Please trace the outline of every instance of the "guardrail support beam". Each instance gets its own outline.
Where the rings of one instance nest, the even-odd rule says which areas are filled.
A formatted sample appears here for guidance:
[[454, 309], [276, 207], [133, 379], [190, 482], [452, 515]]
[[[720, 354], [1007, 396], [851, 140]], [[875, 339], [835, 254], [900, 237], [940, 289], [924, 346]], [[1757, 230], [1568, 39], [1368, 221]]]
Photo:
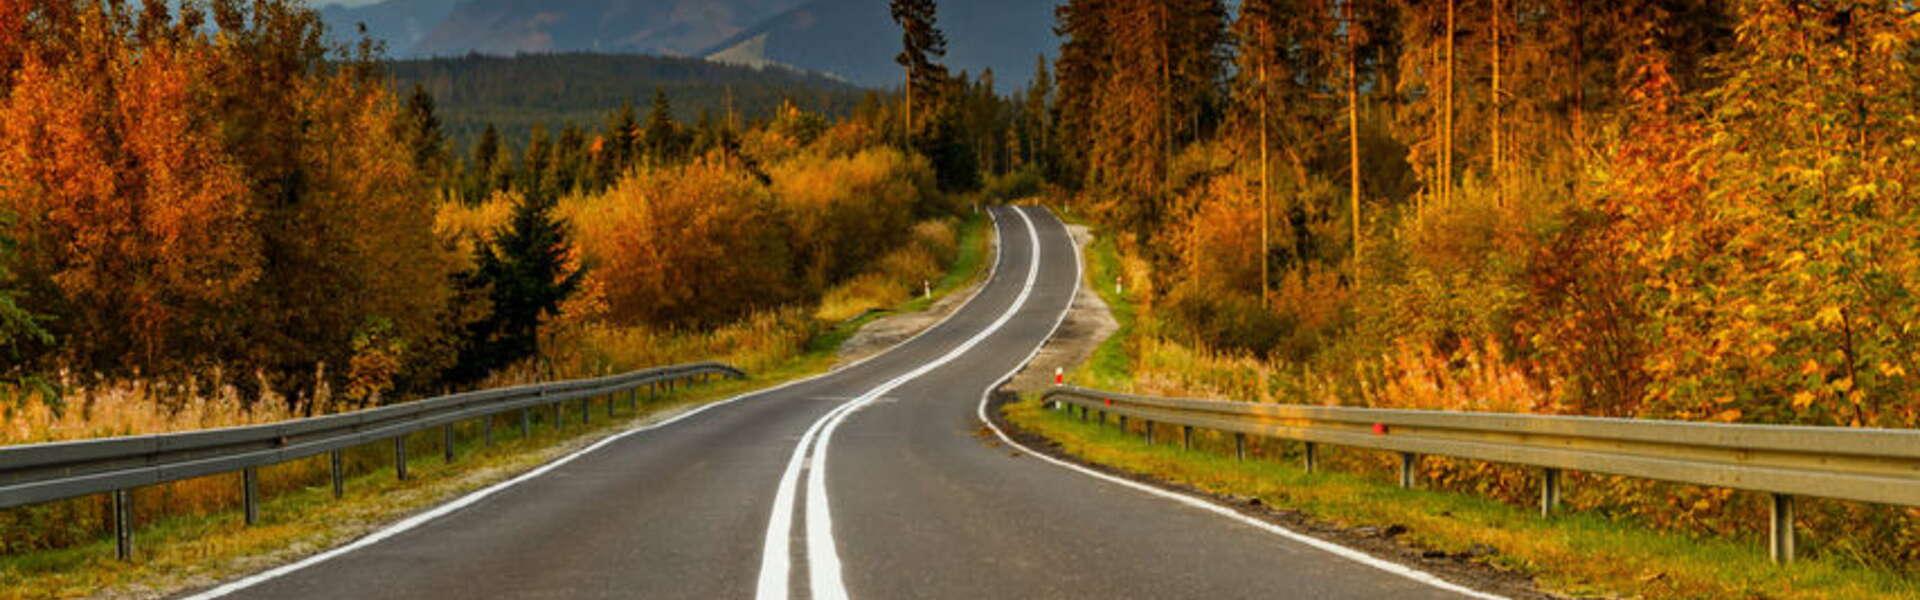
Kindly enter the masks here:
[[443, 458], [447, 464], [452, 464], [455, 460], [456, 456], [455, 437], [454, 425], [450, 423], [442, 426], [443, 434]]
[[607, 417], [611, 418], [615, 416], [615, 407], [616, 403], [614, 394], [608, 394], [605, 398], [605, 404]]
[[1154, 435], [1154, 422], [1147, 420], [1143, 420], [1143, 434], [1144, 440], [1147, 445], [1152, 445], [1154, 442], [1153, 433]]
[[1790, 495], [1776, 493], [1771, 495], [1770, 508], [1770, 557], [1775, 564], [1791, 564], [1795, 557], [1794, 500]]
[[1190, 426], [1182, 426], [1182, 441], [1184, 449], [1191, 450], [1193, 446], [1192, 442], [1193, 432], [1193, 428]]
[[1236, 460], [1244, 461], [1246, 458], [1246, 437], [1244, 433], [1234, 433], [1235, 447], [1235, 452]]
[[333, 493], [334, 499], [341, 499], [344, 495], [344, 484], [343, 451], [337, 449], [329, 452], [329, 459]]
[[1413, 453], [1408, 453], [1404, 452], [1400, 454], [1399, 486], [1404, 489], [1411, 489], [1415, 487], [1416, 480], [1415, 469], [1417, 458]]
[[398, 480], [403, 481], [407, 479], [407, 460], [406, 437], [404, 434], [394, 438], [394, 452], [396, 476]]
[[1561, 499], [1561, 471], [1556, 468], [1546, 468], [1542, 470], [1540, 509], [1543, 517], [1551, 516], [1556, 510]]
[[258, 477], [257, 468], [252, 467], [242, 469], [244, 523], [249, 526], [257, 525], [259, 518]]
[[116, 557], [122, 561], [131, 561], [133, 557], [133, 538], [134, 520], [133, 502], [131, 490], [113, 490], [110, 494], [116, 544]]
[[490, 414], [483, 418], [483, 447], [490, 447], [493, 443], [493, 431], [496, 414]]
[[591, 397], [583, 397], [580, 402], [580, 415], [581, 423], [585, 425], [590, 423], [590, 417], [591, 413], [590, 406]]
[[1303, 450], [1303, 464], [1305, 472], [1310, 474], [1315, 472], [1317, 467], [1317, 444], [1314, 442], [1305, 442]]

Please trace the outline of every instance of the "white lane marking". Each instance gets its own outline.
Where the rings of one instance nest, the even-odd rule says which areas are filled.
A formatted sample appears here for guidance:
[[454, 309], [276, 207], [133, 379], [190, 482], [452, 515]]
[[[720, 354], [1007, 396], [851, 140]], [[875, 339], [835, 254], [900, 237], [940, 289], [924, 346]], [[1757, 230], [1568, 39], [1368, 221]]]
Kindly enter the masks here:
[[385, 540], [468, 506], [522, 482], [535, 478], [625, 437], [667, 426], [709, 410], [747, 399], [771, 394], [787, 388], [834, 375], [877, 359], [906, 344], [940, 327], [960, 313], [978, 297], [997, 270], [1001, 255], [999, 251], [1000, 241], [996, 235], [992, 240], [996, 258], [986, 278], [958, 308], [924, 330], [882, 351], [820, 374], [789, 381], [759, 390], [751, 391], [720, 401], [696, 407], [664, 420], [619, 432], [570, 454], [563, 456], [516, 477], [473, 492], [427, 511], [414, 515], [348, 543], [298, 561], [245, 577], [187, 597], [182, 600], [211, 600], [229, 595], [313, 566]]
[[[822, 416], [814, 427], [824, 427], [816, 441], [803, 437], [778, 488], [786, 491], [796, 484], [798, 473], [793, 464], [809, 454], [806, 506], [806, 547], [809, 569], [809, 589], [814, 600], [841, 599], [848, 595], [843, 582], [841, 565], [833, 537], [825, 479], [827, 450], [833, 433], [846, 416], [896, 388], [963, 355], [1005, 325], [1025, 305], [1037, 280], [1040, 249], [1036, 230], [1023, 213], [1014, 209], [1026, 224], [1032, 246], [1032, 255], [1027, 275], [1019, 294], [997, 320], [945, 354], [886, 382]], [[790, 553], [787, 545], [796, 506], [777, 491], [762, 561], [763, 567], [756, 595], [762, 600], [786, 599], [789, 593]]]
[[977, 409], [977, 418], [986, 425], [1005, 443], [1041, 460], [1094, 478], [1144, 492], [1222, 516], [1305, 545], [1442, 590], [1485, 600], [1506, 600], [1503, 596], [1473, 590], [1445, 580], [1427, 572], [1372, 556], [1361, 551], [1293, 531], [1266, 521], [1253, 518], [1232, 509], [1195, 496], [1171, 491], [1110, 475], [1037, 452], [1011, 438], [986, 415], [991, 393], [1027, 366], [1059, 329], [1070, 311], [1079, 289], [1083, 266], [1077, 247], [1075, 251], [1075, 286], [1067, 307], [1059, 316], [1050, 332], [1028, 355], [1000, 379], [988, 385], [982, 393]]

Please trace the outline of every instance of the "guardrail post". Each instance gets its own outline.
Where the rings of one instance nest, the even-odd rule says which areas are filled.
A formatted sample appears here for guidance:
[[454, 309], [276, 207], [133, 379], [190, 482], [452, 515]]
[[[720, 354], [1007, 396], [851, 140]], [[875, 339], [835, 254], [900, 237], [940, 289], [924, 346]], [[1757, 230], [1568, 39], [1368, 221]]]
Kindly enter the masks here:
[[628, 388], [626, 395], [630, 412], [638, 413], [638, 388]]
[[329, 459], [334, 499], [341, 499], [344, 495], [343, 450], [336, 449], [329, 452]]
[[1400, 457], [1399, 484], [1402, 489], [1412, 489], [1415, 485], [1415, 468], [1417, 457], [1411, 453], [1401, 452]]
[[1244, 433], [1234, 433], [1235, 445], [1235, 450], [1236, 460], [1244, 461], [1246, 457], [1246, 438]]
[[1127, 415], [1121, 414], [1117, 414], [1117, 426], [1121, 429], [1123, 434], [1128, 432], [1128, 420]]
[[489, 414], [483, 418], [483, 446], [490, 447], [493, 443], [493, 430], [496, 418], [495, 414]]
[[444, 459], [447, 464], [452, 464], [455, 460], [456, 456], [455, 441], [455, 433], [453, 424], [450, 423], [443, 426], [443, 451]]
[[247, 467], [242, 469], [244, 523], [249, 526], [256, 525], [259, 517], [258, 486], [258, 475], [256, 467]]
[[1182, 437], [1183, 449], [1192, 450], [1192, 439], [1193, 427], [1182, 425]]
[[615, 416], [615, 395], [610, 393], [605, 398], [606, 411], [607, 415], [610, 419]]
[[405, 433], [394, 438], [394, 451], [396, 475], [397, 479], [403, 481], [407, 479], [407, 459], [406, 438]]
[[1551, 516], [1560, 502], [1561, 496], [1561, 473], [1559, 469], [1553, 468], [1545, 468], [1542, 473], [1541, 488], [1541, 500], [1540, 509], [1543, 517]]
[[1794, 561], [1795, 553], [1794, 508], [1793, 496], [1776, 493], [1771, 495], [1770, 510], [1770, 559], [1777, 564], [1790, 564]]
[[134, 520], [133, 501], [130, 489], [113, 490], [110, 494], [116, 544], [116, 556], [119, 561], [131, 561], [133, 557], [133, 538]]
[[591, 412], [590, 407], [591, 396], [587, 397], [583, 397], [580, 402], [581, 423], [585, 425], [590, 423], [590, 416]]
[[527, 407], [520, 408], [520, 437], [524, 439], [530, 435], [531, 421], [531, 409]]
[[1080, 422], [1085, 423], [1088, 419], [1088, 411], [1087, 407], [1083, 406], [1079, 406], [1078, 415]]
[[1154, 442], [1154, 422], [1147, 420], [1143, 420], [1143, 434], [1144, 440], [1147, 445], [1152, 445]]
[[1315, 472], [1317, 467], [1317, 444], [1314, 442], [1305, 442], [1303, 450], [1303, 464], [1305, 472], [1310, 474]]
[[564, 420], [562, 417], [562, 402], [555, 402], [551, 404], [553, 416], [553, 421], [554, 429], [558, 430], [562, 428], [564, 424]]

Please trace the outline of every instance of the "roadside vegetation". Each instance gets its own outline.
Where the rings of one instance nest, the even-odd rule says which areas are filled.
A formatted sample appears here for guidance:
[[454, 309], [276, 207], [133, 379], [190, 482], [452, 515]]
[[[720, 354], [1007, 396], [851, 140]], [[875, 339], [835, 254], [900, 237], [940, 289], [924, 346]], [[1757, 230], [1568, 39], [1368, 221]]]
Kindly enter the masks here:
[[1076, 459], [1217, 496], [1232, 504], [1257, 499], [1265, 509], [1341, 530], [1346, 534], [1413, 547], [1410, 560], [1462, 560], [1532, 577], [1543, 591], [1577, 597], [1710, 598], [1920, 598], [1920, 583], [1891, 568], [1867, 566], [1841, 557], [1802, 560], [1784, 567], [1771, 564], [1755, 536], [1688, 536], [1659, 531], [1630, 516], [1571, 510], [1543, 519], [1534, 508], [1460, 492], [1399, 488], [1384, 471], [1354, 472], [1325, 466], [1370, 462], [1364, 451], [1321, 446], [1317, 472], [1305, 473], [1297, 445], [1273, 440], [1249, 440], [1249, 461], [1235, 461], [1232, 436], [1195, 431], [1195, 450], [1182, 450], [1178, 444], [1145, 445], [1136, 422], [1124, 433], [1111, 420], [1104, 426], [1040, 406], [1037, 397], [1005, 405], [1003, 414], [1019, 427], [1059, 444], [1059, 450]]
[[[1185, 0], [1167, 3], [1066, 1], [1057, 13], [1063, 44], [1050, 72], [1014, 98], [1018, 138], [1042, 140], [1035, 155], [1048, 194], [1102, 231], [1087, 264], [1096, 277], [1120, 277], [1093, 284], [1122, 318], [1122, 330], [1075, 376], [1082, 383], [1133, 391], [1251, 401], [1901, 429], [1920, 428], [1920, 340], [1910, 332], [1920, 307], [1920, 231], [1913, 174], [1920, 173], [1920, 17], [1904, 2], [1825, 3], [1782, 0], [1582, 3], [1525, 0], [1308, 2]], [[1761, 494], [1578, 474], [1569, 481], [1568, 508], [1683, 535], [1751, 539], [1768, 515]], [[1807, 499], [1798, 506], [1799, 554], [1920, 577], [1920, 509]], [[1532, 472], [1498, 465], [1426, 457], [1420, 478], [1435, 488], [1529, 506], [1537, 493]], [[1390, 473], [1392, 458], [1354, 452], [1331, 460], [1354, 473]]]
[[[955, 132], [915, 135], [875, 93], [855, 112], [835, 119], [785, 101], [754, 119], [708, 112], [685, 121], [662, 90], [640, 111], [631, 103], [606, 107], [604, 126], [533, 127], [519, 140], [488, 127], [466, 148], [455, 147], [424, 88], [398, 92], [375, 44], [328, 47], [316, 14], [299, 1], [206, 0], [138, 4], [67, 1], [0, 4], [0, 376], [0, 445], [245, 425], [362, 408], [466, 389], [597, 375], [694, 360], [725, 360], [754, 374], [754, 385], [824, 371], [838, 346], [876, 311], [922, 309], [928, 287], [950, 294], [980, 274], [991, 228], [971, 207], [1005, 198], [980, 195], [975, 164], [1002, 149], [976, 152]], [[194, 555], [228, 565], [259, 550], [326, 542], [295, 533], [339, 514], [373, 524], [534, 463], [586, 438], [570, 429], [506, 442], [414, 485], [380, 483], [391, 450], [375, 447], [349, 452], [350, 488], [379, 491], [324, 510], [307, 510], [328, 478], [322, 461], [306, 460], [263, 470], [262, 491], [279, 507], [297, 507], [277, 525], [243, 532], [231, 527], [241, 495], [234, 474], [137, 490], [140, 554], [134, 565], [111, 565], [95, 553], [107, 534], [106, 500], [87, 498], [0, 511], [0, 595], [63, 595], [104, 585], [188, 576]], [[992, 87], [942, 83], [991, 107]], [[419, 456], [437, 456], [438, 438], [409, 444]], [[694, 395], [703, 400], [744, 387], [725, 383]], [[925, 115], [915, 131], [943, 122]]]

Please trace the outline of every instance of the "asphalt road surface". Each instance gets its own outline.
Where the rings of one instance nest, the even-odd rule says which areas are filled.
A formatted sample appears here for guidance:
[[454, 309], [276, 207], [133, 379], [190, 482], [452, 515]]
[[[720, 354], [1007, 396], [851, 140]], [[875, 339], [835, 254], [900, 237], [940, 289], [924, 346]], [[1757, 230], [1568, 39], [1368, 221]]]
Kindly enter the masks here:
[[488, 493], [477, 494], [316, 558], [200, 592], [203, 597], [288, 598], [1058, 598], [1294, 597], [1307, 598], [1459, 597], [1422, 574], [1353, 556], [1200, 506], [1097, 477], [1007, 447], [978, 419], [985, 392], [1023, 365], [1056, 328], [1077, 288], [1081, 268], [1064, 225], [1042, 208], [994, 208], [999, 254], [991, 277], [961, 309], [923, 334], [871, 359], [822, 376], [734, 399], [665, 424], [610, 440]]

